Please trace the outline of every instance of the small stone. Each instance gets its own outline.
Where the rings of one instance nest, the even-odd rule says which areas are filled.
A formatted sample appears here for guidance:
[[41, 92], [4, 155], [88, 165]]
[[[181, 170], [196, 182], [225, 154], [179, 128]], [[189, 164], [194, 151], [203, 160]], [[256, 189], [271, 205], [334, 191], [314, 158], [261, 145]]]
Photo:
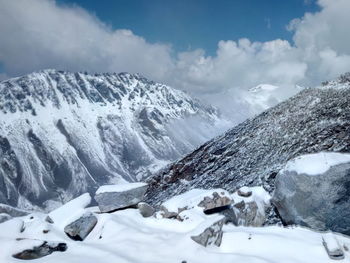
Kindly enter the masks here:
[[161, 206], [160, 208], [162, 217], [164, 218], [173, 219], [178, 217], [178, 213], [174, 212], [172, 212], [168, 211], [168, 210], [165, 206]]
[[252, 191], [251, 191], [247, 189], [244, 188], [246, 187], [243, 187], [237, 191], [237, 194], [242, 197], [250, 197], [252, 195]]
[[54, 224], [54, 222], [50, 216], [46, 216], [45, 221], [51, 224]]
[[90, 233], [97, 223], [97, 219], [95, 215], [90, 212], [83, 214], [79, 219], [78, 219], [68, 225], [64, 228], [64, 231], [71, 239], [79, 241], [83, 241], [88, 235]]
[[139, 210], [141, 215], [144, 217], [150, 217], [155, 213], [155, 209], [151, 206], [148, 204], [144, 202], [140, 202], [137, 206]]

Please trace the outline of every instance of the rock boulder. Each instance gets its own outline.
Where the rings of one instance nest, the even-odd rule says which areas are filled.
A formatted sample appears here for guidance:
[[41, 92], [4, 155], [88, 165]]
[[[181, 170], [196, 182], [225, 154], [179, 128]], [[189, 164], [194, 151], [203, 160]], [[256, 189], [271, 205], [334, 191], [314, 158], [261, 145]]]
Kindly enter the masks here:
[[116, 210], [125, 208], [136, 205], [143, 200], [146, 191], [148, 187], [148, 185], [144, 183], [126, 183], [128, 184], [114, 185], [109, 185], [101, 186], [97, 191], [95, 197], [101, 212], [111, 212]]
[[12, 256], [17, 259], [28, 260], [37, 259], [51, 254], [58, 251], [63, 252], [67, 250], [67, 244], [65, 243], [51, 242], [43, 241], [42, 245], [36, 246], [32, 247], [34, 248], [27, 249], [13, 255]]
[[144, 202], [140, 202], [137, 206], [139, 210], [141, 215], [144, 217], [152, 217], [150, 216], [154, 215], [155, 211], [156, 211], [153, 207], [148, 204]]
[[64, 228], [64, 231], [71, 239], [76, 240], [83, 241], [88, 235], [96, 225], [98, 220], [97, 219], [95, 215], [90, 212], [86, 212], [88, 213], [83, 214], [80, 218], [69, 224]]
[[225, 221], [225, 220], [224, 216], [219, 216], [215, 218], [207, 220], [201, 224], [199, 226], [195, 231], [191, 237], [191, 239], [195, 241], [197, 243], [205, 247], [213, 244], [217, 246], [221, 246], [222, 236], [223, 235], [222, 228]]
[[275, 189], [272, 200], [273, 204], [277, 207], [280, 216], [285, 224], [296, 224], [306, 226], [318, 230], [330, 230], [350, 235], [350, 154], [330, 153], [320, 153], [301, 156], [288, 162], [285, 168], [278, 173], [275, 183]]

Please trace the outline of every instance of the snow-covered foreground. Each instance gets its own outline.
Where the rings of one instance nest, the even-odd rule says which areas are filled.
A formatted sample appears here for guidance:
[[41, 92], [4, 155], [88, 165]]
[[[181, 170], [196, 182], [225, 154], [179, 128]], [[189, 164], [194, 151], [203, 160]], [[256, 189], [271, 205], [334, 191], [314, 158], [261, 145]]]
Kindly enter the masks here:
[[[238, 227], [229, 224], [224, 226], [224, 231], [221, 247], [212, 246], [204, 247], [193, 241], [190, 237], [203, 221], [219, 216], [199, 214], [197, 210], [189, 210], [189, 219], [182, 222], [178, 220], [152, 217], [148, 218], [143, 218], [137, 209], [127, 209], [108, 214], [96, 214], [98, 221], [96, 226], [84, 241], [75, 241], [69, 238], [64, 232], [61, 224], [57, 220], [70, 221], [83, 212], [77, 208], [75, 212], [67, 207], [60, 212], [69, 214], [59, 216], [59, 210], [51, 215], [56, 217], [56, 222], [52, 224], [45, 221], [47, 214], [33, 214], [23, 217], [13, 219], [4, 223], [0, 224], [0, 263], [22, 261], [12, 257], [13, 254], [40, 244], [40, 240], [64, 242], [69, 248], [64, 252], [55, 252], [45, 257], [32, 261], [50, 263], [75, 262], [94, 263], [103, 262], [154, 263], [177, 262], [197, 263], [214, 262], [226, 263], [239, 262], [249, 263], [268, 262], [284, 263], [313, 262], [334, 262], [328, 256], [322, 244], [322, 238], [325, 234], [298, 227], [286, 228], [275, 226], [255, 228], [251, 227]], [[350, 248], [350, 238], [337, 234], [333, 234], [340, 246]], [[350, 252], [345, 250], [345, 259], [337, 262], [350, 262]], [[90, 211], [97, 211], [97, 208], [89, 208]], [[23, 228], [23, 220], [25, 230], [21, 232]]]

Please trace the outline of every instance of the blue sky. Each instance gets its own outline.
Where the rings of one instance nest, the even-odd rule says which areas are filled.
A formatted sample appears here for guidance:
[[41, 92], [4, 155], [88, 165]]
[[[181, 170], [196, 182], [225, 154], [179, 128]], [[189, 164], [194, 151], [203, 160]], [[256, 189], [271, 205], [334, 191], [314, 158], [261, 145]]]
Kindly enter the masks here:
[[293, 34], [286, 30], [286, 26], [294, 18], [301, 17], [307, 12], [316, 12], [319, 8], [314, 0], [196, 0], [105, 0], [101, 1], [91, 0], [58, 0], [59, 5], [77, 5], [84, 8], [114, 29], [124, 28], [132, 30], [134, 34], [142, 36], [152, 43], [158, 42], [171, 44], [176, 51], [192, 50], [198, 48], [202, 48], [210, 55], [214, 55], [219, 40], [236, 40], [242, 38], [248, 38], [252, 41], [267, 41], [279, 38], [291, 41]]
[[[281, 88], [275, 89], [272, 97], [254, 98], [264, 105], [287, 97], [295, 93], [297, 86], [315, 86], [323, 81], [333, 79], [350, 70], [350, 38], [348, 25], [350, 24], [350, 0], [98, 0], [0, 0], [0, 34], [5, 37], [0, 40], [0, 80], [48, 68], [72, 71], [105, 72], [122, 72], [139, 73], [148, 78], [188, 92], [199, 98], [204, 98], [212, 104], [230, 108], [234, 100], [244, 103], [249, 97], [246, 91], [261, 84], [270, 84]], [[292, 31], [286, 30], [287, 24]]]

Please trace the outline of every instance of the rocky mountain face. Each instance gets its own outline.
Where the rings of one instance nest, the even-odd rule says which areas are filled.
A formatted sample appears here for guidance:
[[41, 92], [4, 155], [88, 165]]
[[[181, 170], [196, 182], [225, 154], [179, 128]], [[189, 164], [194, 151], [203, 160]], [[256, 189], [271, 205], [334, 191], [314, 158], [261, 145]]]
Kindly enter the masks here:
[[206, 143], [182, 159], [172, 164], [148, 180], [150, 187], [147, 193], [147, 200], [154, 204], [158, 204], [170, 197], [194, 188], [214, 188], [221, 187], [231, 192], [243, 186], [263, 185], [265, 189], [271, 192], [274, 186], [274, 180], [277, 174], [287, 161], [302, 154], [324, 151], [350, 152], [350, 74], [346, 74], [336, 80], [323, 83], [322, 87], [305, 89], [293, 97], [253, 118], [249, 119], [220, 136]]
[[53, 205], [54, 201], [65, 202], [83, 192], [90, 192], [101, 184], [140, 180], [171, 161], [189, 152], [212, 136], [219, 122], [218, 112], [214, 108], [205, 106], [181, 91], [148, 80], [141, 76], [124, 73], [118, 74], [100, 74], [74, 73], [52, 70], [47, 70], [0, 82], [0, 202], [24, 208], [33, 204], [42, 207]]

